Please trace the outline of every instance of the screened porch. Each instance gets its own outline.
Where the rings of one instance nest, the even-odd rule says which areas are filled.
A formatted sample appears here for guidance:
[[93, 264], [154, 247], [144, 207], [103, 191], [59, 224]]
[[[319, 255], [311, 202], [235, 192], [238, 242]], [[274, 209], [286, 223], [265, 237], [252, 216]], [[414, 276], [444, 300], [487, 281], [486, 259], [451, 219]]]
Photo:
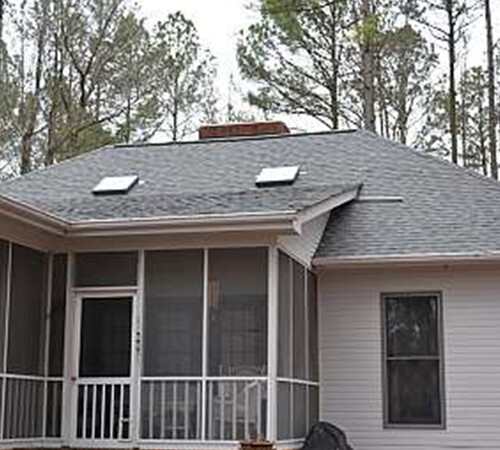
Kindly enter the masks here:
[[312, 272], [276, 247], [219, 248], [55, 254], [41, 252], [10, 242], [0, 242], [0, 440], [53, 442], [76, 447], [161, 445], [176, 442], [232, 444], [236, 441], [263, 438], [291, 443], [304, 437], [317, 418], [319, 397], [316, 280]]

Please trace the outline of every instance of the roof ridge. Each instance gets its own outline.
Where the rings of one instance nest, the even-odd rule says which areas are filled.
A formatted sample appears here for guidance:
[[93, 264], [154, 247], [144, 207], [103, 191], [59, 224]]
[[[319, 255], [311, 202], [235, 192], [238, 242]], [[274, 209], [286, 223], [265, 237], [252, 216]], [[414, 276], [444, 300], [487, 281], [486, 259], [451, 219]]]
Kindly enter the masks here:
[[397, 149], [399, 151], [409, 152], [424, 159], [438, 163], [451, 169], [458, 173], [467, 175], [479, 180], [484, 181], [499, 189], [500, 189], [500, 181], [477, 172], [470, 168], [457, 165], [448, 160], [434, 156], [429, 153], [406, 144], [402, 144], [386, 137], [377, 134], [369, 130], [360, 130], [358, 131], [371, 137], [381, 139], [391, 144], [393, 148]]
[[307, 132], [283, 134], [272, 134], [252, 136], [234, 136], [218, 138], [210, 138], [193, 140], [181, 141], [153, 142], [120, 143], [113, 144], [113, 148], [155, 147], [174, 146], [184, 146], [198, 144], [205, 144], [225, 142], [254, 141], [252, 140], [268, 140], [286, 138], [290, 138], [319, 135], [328, 135], [350, 133], [357, 132], [361, 130], [352, 128], [354, 129], [342, 129]]

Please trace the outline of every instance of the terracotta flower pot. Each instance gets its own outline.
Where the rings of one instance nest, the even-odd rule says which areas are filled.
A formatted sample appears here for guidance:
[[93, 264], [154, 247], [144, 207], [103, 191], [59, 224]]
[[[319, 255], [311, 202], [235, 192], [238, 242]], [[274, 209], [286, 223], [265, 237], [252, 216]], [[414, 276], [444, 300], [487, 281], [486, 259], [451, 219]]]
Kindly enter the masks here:
[[241, 442], [241, 450], [270, 450], [274, 449], [274, 445], [272, 442], [266, 441], [248, 441], [244, 442]]

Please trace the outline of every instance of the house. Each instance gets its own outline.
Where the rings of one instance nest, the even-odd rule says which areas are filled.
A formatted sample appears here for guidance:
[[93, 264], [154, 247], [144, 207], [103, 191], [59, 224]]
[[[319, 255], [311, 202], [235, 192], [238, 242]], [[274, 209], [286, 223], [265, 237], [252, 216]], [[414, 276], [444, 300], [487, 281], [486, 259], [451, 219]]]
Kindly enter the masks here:
[[494, 449], [500, 443], [500, 184], [362, 130], [290, 135], [284, 124], [277, 122], [203, 127], [200, 140], [194, 142], [111, 146], [0, 184], [0, 437], [3, 447], [71, 447], [183, 449], [238, 448], [238, 440], [268, 438], [282, 448], [298, 448], [311, 425], [320, 418], [344, 428], [355, 450]]

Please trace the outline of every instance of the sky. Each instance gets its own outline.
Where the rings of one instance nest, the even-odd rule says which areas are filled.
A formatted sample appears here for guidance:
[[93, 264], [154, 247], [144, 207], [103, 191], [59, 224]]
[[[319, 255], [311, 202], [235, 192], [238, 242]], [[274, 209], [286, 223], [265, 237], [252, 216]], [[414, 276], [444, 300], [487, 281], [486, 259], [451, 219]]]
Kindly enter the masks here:
[[[228, 98], [231, 75], [238, 81], [239, 73], [236, 57], [236, 48], [238, 35], [240, 31], [252, 23], [256, 17], [256, 13], [249, 7], [250, 1], [244, 0], [139, 0], [140, 9], [148, 19], [154, 22], [165, 19], [170, 12], [182, 11], [185, 16], [194, 22], [202, 42], [216, 57], [218, 65], [218, 72], [217, 85], [219, 93], [223, 100], [223, 104], [227, 103]], [[287, 116], [278, 118], [284, 120], [293, 131], [317, 131], [323, 129], [316, 121]], [[237, 106], [238, 93], [233, 93], [232, 100]], [[244, 89], [239, 95], [245, 94]]]
[[249, 0], [216, 0], [212, 1], [204, 0], [140, 0], [139, 4], [144, 14], [151, 20], [155, 21], [165, 19], [170, 12], [182, 11], [185, 16], [193, 21], [199, 33], [201, 40], [217, 58], [219, 66], [219, 86], [227, 85], [232, 72], [237, 75], [238, 70], [235, 57], [237, 36], [240, 30], [252, 22], [252, 11], [245, 7]]
[[[217, 82], [219, 93], [225, 103], [228, 95], [231, 75], [238, 79], [238, 66], [236, 60], [236, 44], [239, 31], [252, 23], [256, 15], [249, 6], [251, 0], [139, 0], [139, 4], [145, 16], [152, 21], [163, 20], [170, 12], [182, 11], [184, 15], [193, 21], [197, 28], [202, 42], [207, 46], [217, 59], [218, 65], [218, 78]], [[468, 65], [485, 63], [485, 38], [483, 32], [484, 23], [482, 15], [478, 15], [476, 22], [471, 25], [471, 35], [467, 60]], [[313, 120], [307, 120], [289, 117], [282, 117], [293, 131], [315, 131], [323, 129]], [[491, 0], [492, 12], [497, 38], [500, 33], [500, 2], [496, 0]], [[445, 52], [441, 50], [443, 70], [446, 70], [447, 60]]]

